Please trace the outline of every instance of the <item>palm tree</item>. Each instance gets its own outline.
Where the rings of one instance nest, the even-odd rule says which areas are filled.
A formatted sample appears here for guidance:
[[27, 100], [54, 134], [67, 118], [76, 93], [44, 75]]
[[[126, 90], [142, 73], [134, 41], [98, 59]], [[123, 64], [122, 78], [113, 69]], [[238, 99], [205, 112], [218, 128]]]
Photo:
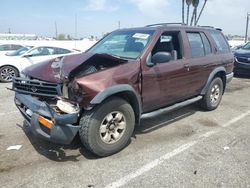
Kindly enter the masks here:
[[186, 22], [187, 26], [189, 23], [189, 17], [190, 5], [191, 5], [193, 0], [186, 0], [187, 8], [187, 18]]
[[192, 4], [194, 8], [193, 11], [190, 25], [192, 25], [194, 23], [195, 26], [196, 24], [197, 10], [197, 8], [199, 4], [199, 0], [192, 0]]
[[196, 26], [202, 14], [207, 2], [207, 0], [204, 0], [204, 3], [198, 17], [195, 23]]
[[182, 22], [184, 25], [184, 0], [182, 0]]

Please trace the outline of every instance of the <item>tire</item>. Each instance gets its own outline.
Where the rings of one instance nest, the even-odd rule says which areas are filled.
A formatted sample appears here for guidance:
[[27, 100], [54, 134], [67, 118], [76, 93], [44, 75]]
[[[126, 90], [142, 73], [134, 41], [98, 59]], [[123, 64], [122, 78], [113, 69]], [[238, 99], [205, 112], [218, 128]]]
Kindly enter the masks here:
[[11, 82], [13, 78], [13, 77], [17, 77], [19, 73], [18, 74], [18, 70], [14, 67], [10, 66], [4, 66], [0, 68], [0, 81], [3, 82]]
[[200, 103], [202, 108], [209, 111], [216, 109], [219, 105], [221, 101], [223, 93], [223, 83], [221, 78], [219, 77], [215, 77], [210, 84], [208, 89], [206, 93]]
[[135, 117], [134, 112], [130, 104], [128, 104], [125, 100], [116, 97], [112, 97], [101, 104], [92, 110], [84, 113], [80, 121], [81, 127], [79, 131], [80, 138], [84, 146], [93, 153], [99, 156], [103, 157], [111, 155], [116, 153], [123, 149], [129, 142], [131, 137], [134, 130], [135, 122]]

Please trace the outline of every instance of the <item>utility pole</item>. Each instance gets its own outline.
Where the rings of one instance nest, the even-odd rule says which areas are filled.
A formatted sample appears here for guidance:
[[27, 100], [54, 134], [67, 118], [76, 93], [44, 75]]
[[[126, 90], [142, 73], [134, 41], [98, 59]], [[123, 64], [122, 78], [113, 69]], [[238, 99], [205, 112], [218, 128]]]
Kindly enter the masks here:
[[75, 39], [77, 39], [77, 14], [75, 14]]
[[120, 29], [121, 25], [120, 21], [118, 21], [118, 29]]
[[249, 21], [250, 13], [247, 13], [247, 18], [246, 27], [245, 40], [245, 44], [248, 40], [248, 29]]
[[55, 36], [56, 40], [58, 36], [57, 27], [57, 22], [55, 20]]

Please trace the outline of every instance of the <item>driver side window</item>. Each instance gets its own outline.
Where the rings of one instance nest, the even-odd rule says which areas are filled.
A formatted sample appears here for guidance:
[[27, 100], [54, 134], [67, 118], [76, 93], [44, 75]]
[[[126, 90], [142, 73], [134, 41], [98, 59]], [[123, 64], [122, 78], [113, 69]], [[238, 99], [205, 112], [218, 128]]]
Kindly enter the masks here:
[[40, 56], [51, 55], [51, 52], [47, 49], [49, 48], [43, 47], [39, 47], [34, 49], [29, 53], [33, 56]]
[[172, 32], [167, 32], [163, 33], [157, 42], [155, 46], [152, 51], [152, 56], [159, 52], [167, 52], [171, 54], [172, 60], [182, 59], [182, 53], [180, 43], [180, 39], [179, 41], [180, 36], [180, 32], [178, 31], [170, 31]]

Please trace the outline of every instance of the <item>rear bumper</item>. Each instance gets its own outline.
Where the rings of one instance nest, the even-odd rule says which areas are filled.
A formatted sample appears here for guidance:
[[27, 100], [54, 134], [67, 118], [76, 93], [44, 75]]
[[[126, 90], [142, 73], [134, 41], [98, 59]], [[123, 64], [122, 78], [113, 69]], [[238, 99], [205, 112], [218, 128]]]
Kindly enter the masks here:
[[234, 75], [233, 71], [232, 73], [226, 75], [226, 82], [228, 83], [232, 81]]
[[[29, 126], [32, 133], [36, 136], [55, 143], [62, 144], [70, 144], [81, 127], [79, 126], [72, 125], [78, 122], [79, 114], [71, 114], [59, 115], [47, 104], [36, 99], [29, 95], [22, 94], [16, 93], [15, 96], [15, 103], [17, 107], [23, 116], [27, 121]], [[41, 116], [52, 121], [53, 123], [51, 129], [48, 128], [39, 123], [38, 117]]]

